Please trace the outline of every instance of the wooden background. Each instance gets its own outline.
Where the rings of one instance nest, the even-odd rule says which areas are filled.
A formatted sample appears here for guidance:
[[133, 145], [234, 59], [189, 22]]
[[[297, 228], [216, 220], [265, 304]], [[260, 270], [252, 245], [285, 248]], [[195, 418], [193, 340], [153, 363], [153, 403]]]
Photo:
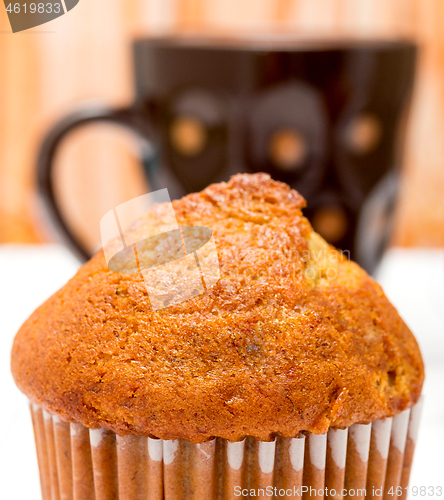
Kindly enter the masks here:
[[[51, 236], [41, 218], [34, 185], [34, 166], [39, 140], [51, 124], [83, 99], [97, 98], [112, 104], [125, 104], [132, 99], [131, 39], [137, 35], [188, 29], [192, 30], [225, 29], [236, 31], [282, 29], [297, 32], [324, 33], [337, 35], [406, 36], [417, 40], [421, 48], [418, 77], [408, 130], [402, 189], [393, 243], [406, 246], [444, 246], [444, 0], [81, 0], [74, 10], [55, 21], [22, 33], [12, 34], [4, 7], [0, 8], [0, 242], [28, 242], [47, 241]], [[78, 132], [64, 146], [58, 161], [58, 181], [67, 211], [82, 237], [94, 246], [98, 241], [98, 229], [101, 216], [119, 202], [145, 192], [147, 188], [137, 166], [131, 139], [111, 127], [95, 126], [94, 130]]]

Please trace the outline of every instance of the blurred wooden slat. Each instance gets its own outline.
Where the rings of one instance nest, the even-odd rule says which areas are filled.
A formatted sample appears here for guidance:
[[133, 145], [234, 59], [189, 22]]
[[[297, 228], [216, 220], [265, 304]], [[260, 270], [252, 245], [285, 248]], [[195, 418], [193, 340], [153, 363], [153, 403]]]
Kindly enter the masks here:
[[8, 33], [10, 26], [3, 5], [0, 9], [0, 171], [0, 241], [9, 241], [30, 242], [38, 240], [30, 215], [32, 208], [32, 182], [29, 175], [33, 165], [28, 152], [35, 150], [36, 142], [32, 126], [33, 113], [40, 108], [38, 94], [40, 90], [38, 76], [38, 56], [35, 44], [31, 37], [25, 35], [17, 36]]
[[[34, 164], [40, 138], [52, 123], [84, 99], [99, 98], [115, 105], [130, 102], [133, 96], [132, 65], [130, 46], [131, 39], [142, 34], [168, 32], [174, 29], [243, 31], [248, 30], [291, 29], [295, 32], [329, 33], [337, 35], [408, 36], [417, 39], [422, 49], [417, 82], [405, 149], [403, 186], [400, 198], [394, 242], [403, 245], [444, 246], [444, 77], [444, 2], [440, 0], [93, 0], [82, 0], [70, 13], [46, 25], [21, 34], [11, 34], [5, 10], [0, 8], [0, 153], [0, 241], [34, 241], [47, 237], [35, 212]], [[115, 204], [146, 190], [136, 159], [130, 152], [131, 141], [116, 139], [123, 136], [108, 128], [78, 132], [64, 147], [59, 159], [59, 180], [66, 208], [85, 241], [97, 241], [99, 218]]]
[[177, 28], [182, 29], [197, 29], [203, 26], [204, 20], [204, 14], [205, 0], [179, 0], [177, 3]]
[[144, 0], [141, 5], [141, 11], [139, 12], [139, 16], [143, 24], [143, 30], [145, 34], [148, 32], [153, 34], [158, 33], [168, 32], [177, 27], [178, 21], [178, 13], [177, 4], [178, 0], [164, 0], [160, 2], [157, 0]]
[[444, 62], [444, 3], [437, 0], [424, 0], [415, 4], [414, 33], [422, 50], [419, 66], [417, 86], [411, 114], [404, 166], [404, 178], [398, 208], [398, 220], [394, 237], [395, 243], [404, 246], [444, 246]]
[[293, 0], [276, 0], [274, 3], [274, 14], [273, 19], [277, 24], [281, 23], [281, 25], [285, 25], [285, 24], [289, 18], [291, 13], [291, 9], [293, 5]]

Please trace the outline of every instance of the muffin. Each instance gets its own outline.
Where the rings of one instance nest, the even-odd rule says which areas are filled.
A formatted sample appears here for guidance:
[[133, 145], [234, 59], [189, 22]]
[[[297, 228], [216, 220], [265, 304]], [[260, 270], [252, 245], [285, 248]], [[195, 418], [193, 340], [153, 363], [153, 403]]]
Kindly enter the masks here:
[[[221, 279], [191, 299], [154, 310], [141, 272], [121, 273], [109, 270], [102, 249], [60, 290], [34, 312], [17, 333], [12, 352], [12, 372], [17, 386], [30, 399], [44, 499], [202, 499], [265, 496], [278, 498], [351, 496], [375, 498], [405, 496], [416, 435], [424, 368], [417, 341], [375, 281], [316, 234], [301, 213], [306, 201], [295, 191], [263, 174], [233, 176], [229, 182], [216, 184], [172, 203], [179, 226], [199, 226], [211, 229], [217, 249]], [[171, 207], [157, 204], [128, 230], [129, 235], [153, 234]]]

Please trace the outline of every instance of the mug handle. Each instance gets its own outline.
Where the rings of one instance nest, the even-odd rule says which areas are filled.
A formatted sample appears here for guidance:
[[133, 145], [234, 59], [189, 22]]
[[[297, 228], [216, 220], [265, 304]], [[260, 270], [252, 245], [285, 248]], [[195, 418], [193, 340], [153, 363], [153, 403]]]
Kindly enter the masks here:
[[37, 163], [37, 179], [38, 189], [43, 201], [44, 210], [49, 220], [75, 254], [84, 262], [90, 258], [91, 254], [77, 239], [62, 215], [62, 211], [55, 194], [54, 173], [54, 160], [58, 149], [64, 138], [72, 131], [82, 126], [96, 122], [105, 122], [119, 125], [135, 133], [147, 149], [152, 151], [152, 141], [153, 135], [151, 126], [146, 117], [142, 116], [134, 107], [116, 109], [104, 106], [90, 106], [73, 111], [53, 126], [44, 139], [40, 148]]

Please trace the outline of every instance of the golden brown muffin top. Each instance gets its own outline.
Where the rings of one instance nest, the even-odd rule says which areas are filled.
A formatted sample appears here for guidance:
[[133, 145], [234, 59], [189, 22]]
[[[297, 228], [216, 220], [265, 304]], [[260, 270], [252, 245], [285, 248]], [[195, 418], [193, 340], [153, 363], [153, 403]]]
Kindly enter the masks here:
[[[109, 270], [101, 250], [59, 291], [33, 313], [18, 332], [12, 352], [12, 371], [18, 387], [34, 402], [66, 420], [80, 422], [91, 427], [104, 427], [121, 434], [133, 433], [166, 439], [183, 438], [199, 443], [215, 436], [237, 441], [247, 435], [267, 440], [278, 434], [290, 438], [302, 431], [325, 433], [329, 427], [343, 427], [393, 415], [414, 404], [420, 396], [423, 380], [423, 364], [416, 340], [378, 285], [357, 265], [346, 260], [313, 231], [301, 212], [305, 202], [297, 192], [263, 174], [234, 176], [228, 183], [216, 184], [173, 203], [179, 225], [198, 225], [212, 228], [217, 247], [222, 279], [196, 298], [153, 312], [142, 277], [138, 274], [120, 274]], [[138, 221], [136, 230], [147, 229], [161, 219], [163, 205], [159, 205], [152, 214]]]

